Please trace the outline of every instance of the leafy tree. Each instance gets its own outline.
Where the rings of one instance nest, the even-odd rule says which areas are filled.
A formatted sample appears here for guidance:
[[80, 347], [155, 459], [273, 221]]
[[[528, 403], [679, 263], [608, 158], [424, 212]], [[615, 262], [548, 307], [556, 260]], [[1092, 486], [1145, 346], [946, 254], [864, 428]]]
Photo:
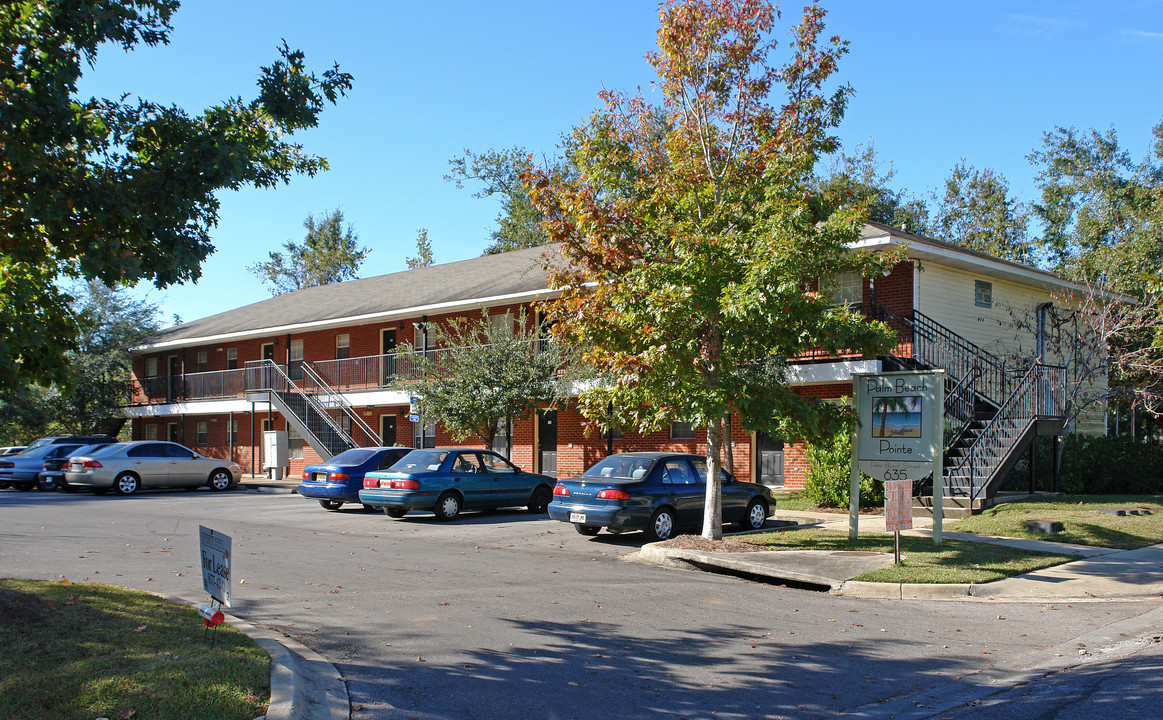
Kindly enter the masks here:
[[932, 234], [949, 242], [995, 256], [1027, 264], [1038, 264], [1040, 257], [1028, 234], [1028, 223], [1030, 212], [1024, 204], [1010, 195], [1009, 184], [1003, 176], [991, 169], [977, 170], [962, 158], [945, 180], [944, 194], [934, 198], [937, 204], [932, 223]]
[[499, 427], [512, 425], [514, 421], [530, 417], [537, 409], [559, 404], [569, 396], [569, 375], [562, 370], [570, 365], [567, 351], [562, 345], [548, 341], [546, 331], [538, 326], [531, 326], [524, 311], [515, 318], [509, 314], [490, 317], [486, 308], [480, 319], [454, 318], [446, 325], [433, 325], [432, 330], [438, 350], [426, 354], [408, 346], [403, 349], [401, 362], [410, 362], [422, 379], [402, 376], [395, 382], [395, 388], [420, 397], [420, 407], [425, 421], [439, 422], [459, 442], [473, 436], [481, 438], [492, 448]]
[[894, 191], [888, 186], [897, 173], [890, 164], [887, 170], [881, 171], [882, 165], [877, 156], [874, 143], [870, 140], [867, 146], [858, 145], [852, 155], [840, 152], [831, 160], [824, 175], [817, 179], [813, 191], [813, 208], [821, 218], [826, 217], [838, 208], [863, 206], [868, 214], [868, 219], [923, 234], [928, 233], [928, 210], [923, 200], [909, 197], [906, 191]]
[[74, 298], [70, 308], [78, 329], [77, 345], [66, 354], [69, 371], [66, 381], [59, 385], [44, 386], [28, 381], [13, 384], [0, 391], [0, 436], [13, 442], [25, 442], [46, 434], [115, 434], [124, 422], [122, 411], [130, 392], [131, 348], [161, 328], [157, 305], [130, 297], [126, 291], [111, 289], [100, 281], [90, 281], [70, 290]]
[[1139, 295], [1143, 288], [1157, 284], [1163, 256], [1163, 121], [1154, 127], [1152, 144], [1146, 159], [1136, 164], [1121, 146], [1113, 128], [1104, 134], [1092, 129], [1085, 132], [1059, 127], [1043, 135], [1042, 148], [1028, 155], [1029, 160], [1041, 169], [1037, 179], [1042, 195], [1034, 205], [1035, 214], [1044, 228], [1043, 239], [1060, 271], [1091, 282], [1101, 282], [1110, 289]]
[[100, 48], [116, 44], [128, 51], [138, 44], [167, 43], [177, 0], [71, 0], [67, 2], [0, 2], [0, 338], [0, 386], [24, 377], [46, 382], [67, 377], [66, 352], [76, 346], [79, 331], [69, 314], [70, 299], [57, 282], [63, 277], [99, 279], [110, 285], [149, 281], [159, 287], [199, 278], [201, 262], [214, 250], [209, 233], [216, 223], [219, 205], [214, 192], [245, 186], [273, 187], [300, 173], [312, 175], [327, 167], [324, 159], [306, 154], [300, 145], [287, 140], [290, 133], [314, 126], [325, 103], [333, 102], [351, 86], [351, 76], [334, 67], [317, 76], [306, 69], [304, 54], [283, 44], [280, 59], [261, 70], [257, 100], [233, 98], [195, 114], [142, 99], [103, 99], [78, 97], [77, 86], [84, 65], [94, 65]]
[[431, 244], [428, 238], [427, 229], [422, 228], [418, 232], [416, 240], [417, 250], [417, 256], [406, 260], [407, 267], [410, 269], [415, 269], [423, 267], [431, 267], [434, 263], [434, 259]]
[[67, 354], [72, 376], [66, 386], [55, 388], [49, 404], [55, 425], [63, 432], [73, 434], [116, 433], [124, 421], [122, 410], [130, 393], [131, 349], [160, 329], [159, 310], [155, 304], [142, 302], [123, 291], [111, 289], [100, 281], [89, 281], [78, 292], [72, 306], [79, 329], [77, 348]]
[[[709, 476], [703, 536], [721, 538], [720, 419], [738, 411], [744, 427], [778, 436], [811, 438], [834, 432], [851, 420], [851, 411], [796, 394], [785, 375], [788, 362], [810, 349], [874, 351], [890, 343], [889, 329], [833, 305], [812, 280], [845, 271], [877, 273], [897, 258], [847, 252], [865, 221], [860, 207], [840, 207], [819, 224], [811, 206], [812, 171], [819, 155], [838, 149], [831, 132], [841, 119], [850, 88], [825, 89], [846, 47], [840, 39], [822, 40], [824, 10], [810, 5], [790, 34], [790, 58], [778, 69], [767, 64], [777, 13], [770, 3], [682, 0], [663, 5], [658, 40], [661, 52], [646, 56], [660, 77], [664, 106], [655, 108], [642, 98], [604, 90], [605, 107], [574, 132], [573, 175], [563, 176], [546, 167], [531, 174], [534, 201], [546, 217], [550, 238], [561, 243], [565, 265], [551, 268], [554, 286], [567, 289], [552, 310], [562, 339], [586, 349], [585, 357], [605, 380], [580, 393], [579, 409], [597, 424], [612, 406], [617, 425], [649, 431], [676, 420], [706, 427]], [[776, 84], [782, 85], [781, 107], [769, 104]]]
[[272, 287], [272, 294], [276, 295], [356, 278], [361, 264], [371, 250], [358, 247], [358, 236], [349, 223], [345, 230], [343, 211], [337, 208], [317, 222], [310, 213], [303, 224], [307, 231], [302, 245], [289, 241], [284, 244], [285, 253], [269, 252], [269, 261], [249, 266], [248, 270]]
[[515, 147], [504, 151], [489, 150], [478, 154], [466, 150], [463, 156], [450, 160], [450, 171], [444, 179], [454, 182], [457, 188], [463, 188], [465, 182], [479, 182], [484, 186], [472, 195], [476, 198], [500, 197], [502, 208], [496, 219], [497, 227], [490, 235], [492, 242], [482, 254], [492, 254], [549, 244], [551, 240], [541, 225], [546, 218], [533, 203], [523, 178], [533, 167], [531, 156], [524, 148]]

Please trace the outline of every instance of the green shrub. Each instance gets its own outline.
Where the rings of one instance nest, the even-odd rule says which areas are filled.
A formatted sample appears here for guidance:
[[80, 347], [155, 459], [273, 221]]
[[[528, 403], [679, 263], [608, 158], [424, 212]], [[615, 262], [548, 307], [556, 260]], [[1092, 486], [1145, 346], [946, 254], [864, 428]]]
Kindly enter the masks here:
[[[1110, 437], [1071, 434], [1064, 437], [1058, 491], [1070, 494], [1163, 494], [1163, 447], [1122, 436]], [[1036, 464], [1035, 490], [1052, 490], [1053, 443], [1051, 438], [1038, 438], [1035, 451]], [[1029, 489], [1028, 455], [1024, 453], [1014, 470], [1004, 483], [1003, 489], [1024, 491]]]
[[[848, 433], [839, 433], [830, 439], [807, 447], [806, 454], [808, 465], [805, 481], [805, 493], [810, 500], [821, 507], [848, 508], [850, 499], [849, 494], [851, 471], [851, 441]], [[863, 474], [860, 485], [860, 500], [863, 507], [884, 505], [884, 485]]]

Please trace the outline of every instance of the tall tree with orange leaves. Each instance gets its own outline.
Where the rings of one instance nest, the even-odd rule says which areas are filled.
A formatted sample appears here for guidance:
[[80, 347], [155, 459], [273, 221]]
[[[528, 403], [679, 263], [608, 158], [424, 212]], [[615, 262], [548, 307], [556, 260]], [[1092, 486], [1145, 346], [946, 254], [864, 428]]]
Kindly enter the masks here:
[[[604, 380], [580, 394], [579, 409], [594, 422], [649, 431], [676, 420], [706, 427], [709, 475], [703, 537], [721, 538], [720, 418], [737, 411], [746, 427], [783, 437], [817, 437], [852, 421], [848, 410], [796, 394], [789, 385], [789, 361], [808, 351], [855, 350], [871, 354], [891, 341], [888, 329], [832, 304], [815, 281], [843, 271], [878, 273], [893, 259], [848, 251], [863, 223], [862, 208], [844, 208], [822, 219], [813, 215], [809, 189], [817, 157], [838, 147], [832, 132], [841, 119], [851, 88], [829, 87], [846, 44], [837, 37], [823, 39], [825, 11], [814, 5], [806, 7], [781, 48], [774, 35], [780, 12], [765, 0], [673, 0], [660, 7], [659, 52], [646, 55], [659, 76], [660, 106], [639, 95], [603, 91], [604, 106], [574, 132], [571, 173], [565, 177], [546, 167], [528, 175], [533, 199], [547, 218], [546, 230], [562, 247], [563, 262], [552, 268], [554, 282], [567, 290], [554, 308], [559, 336], [586, 349], [586, 357]], [[787, 59], [774, 67], [768, 59], [781, 50]]]

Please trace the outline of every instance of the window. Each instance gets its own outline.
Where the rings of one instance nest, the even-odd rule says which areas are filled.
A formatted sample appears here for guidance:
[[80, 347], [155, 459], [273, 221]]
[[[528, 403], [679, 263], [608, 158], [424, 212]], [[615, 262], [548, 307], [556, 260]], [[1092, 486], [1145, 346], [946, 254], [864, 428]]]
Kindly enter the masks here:
[[696, 437], [695, 431], [691, 424], [686, 422], [672, 422], [670, 430], [670, 439], [694, 440]]
[[345, 359], [350, 357], [350, 334], [346, 333], [336, 335], [336, 344], [335, 359]]
[[349, 437], [351, 436], [352, 428], [352, 418], [345, 414], [339, 417], [341, 431]]
[[988, 308], [992, 307], [992, 283], [979, 280], [975, 280], [975, 306], [984, 307]]
[[158, 358], [154, 357], [146, 358], [146, 377], [156, 377], [158, 374]]
[[229, 432], [230, 442], [235, 445], [238, 441], [238, 420], [232, 418], [229, 422]]
[[603, 435], [603, 439], [624, 440], [624, 435], [623, 431], [619, 428], [612, 428], [607, 430]]
[[237, 369], [238, 365], [238, 347], [232, 347], [227, 349], [227, 369]]
[[196, 442], [200, 445], [204, 445], [208, 443], [208, 423], [205, 421], [198, 421], [196, 427]]
[[509, 454], [509, 448], [510, 428], [504, 419], [500, 419], [497, 424], [495, 437], [491, 449], [495, 452], [507, 457]]
[[294, 427], [289, 424], [287, 426], [289, 449], [289, 459], [303, 459], [304, 443], [303, 437], [298, 433]]
[[302, 380], [304, 375], [303, 371], [304, 343], [302, 339], [295, 339], [290, 341], [288, 364], [288, 375], [293, 380]]
[[199, 351], [197, 354], [197, 372], [206, 372], [208, 369], [208, 351]]
[[665, 463], [661, 472], [661, 480], [663, 484], [682, 485], [692, 485], [697, 483], [696, 479], [689, 466], [685, 460], [672, 460]]
[[145, 440], [149, 440], [156, 441], [158, 438], [158, 426], [155, 424], [149, 424], [145, 426]]
[[513, 334], [514, 322], [511, 312], [498, 315], [489, 315], [489, 321], [490, 329], [493, 334], [507, 336]]
[[834, 274], [826, 280], [824, 290], [831, 293], [834, 304], [839, 305], [861, 304], [863, 297], [863, 278], [859, 273], [850, 271]]
[[436, 431], [434, 422], [423, 425], [416, 423], [412, 423], [413, 431], [413, 448], [434, 448], [436, 444], [435, 439]]

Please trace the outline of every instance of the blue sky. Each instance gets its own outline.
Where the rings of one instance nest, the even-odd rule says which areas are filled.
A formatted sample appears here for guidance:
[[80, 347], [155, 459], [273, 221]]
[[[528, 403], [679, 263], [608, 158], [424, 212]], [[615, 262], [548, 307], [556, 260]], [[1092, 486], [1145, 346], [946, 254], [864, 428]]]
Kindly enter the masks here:
[[[443, 180], [450, 159], [464, 152], [519, 146], [551, 154], [560, 134], [578, 123], [595, 107], [601, 87], [648, 91], [652, 74], [642, 55], [655, 46], [658, 5], [647, 0], [415, 2], [344, 0], [187, 0], [175, 17], [171, 45], [132, 51], [106, 48], [83, 80], [82, 93], [113, 97], [125, 92], [197, 110], [232, 96], [254, 98], [259, 67], [275, 60], [281, 39], [305, 51], [310, 66], [320, 71], [337, 62], [355, 77], [353, 92], [323, 113], [319, 127], [295, 136], [309, 151], [329, 158], [331, 171], [272, 190], [223, 193], [220, 223], [212, 234], [217, 251], [205, 262], [201, 281], [162, 290], [136, 290], [161, 306], [167, 322], [175, 314], [188, 321], [268, 298], [271, 293], [246, 269], [289, 240], [301, 241], [305, 216], [341, 208], [371, 253], [361, 269], [362, 277], [403, 270], [419, 228], [427, 228], [438, 263], [475, 257], [485, 247], [499, 207]], [[897, 170], [894, 186], [922, 196], [936, 190], [958, 159], [1002, 172], [1021, 197], [1032, 200], [1034, 171], [1024, 158], [1055, 125], [1117, 130], [1122, 144], [1138, 160], [1146, 155], [1151, 127], [1163, 120], [1158, 68], [1163, 68], [1163, 0], [1023, 2], [981, 2], [824, 0], [828, 29], [852, 43], [838, 75], [856, 90], [840, 132], [847, 148], [873, 140], [881, 159]], [[785, 5], [780, 34], [797, 18], [800, 5]]]

